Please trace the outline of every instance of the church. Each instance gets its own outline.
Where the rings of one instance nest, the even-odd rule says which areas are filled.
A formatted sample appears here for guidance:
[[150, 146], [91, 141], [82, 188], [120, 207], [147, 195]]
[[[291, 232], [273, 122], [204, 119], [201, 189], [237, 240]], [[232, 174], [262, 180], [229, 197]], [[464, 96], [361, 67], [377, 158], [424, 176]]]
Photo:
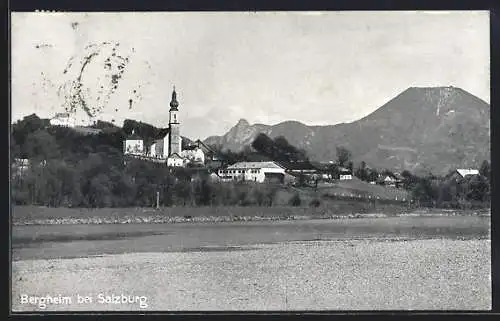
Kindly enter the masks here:
[[160, 131], [159, 135], [155, 138], [153, 143], [148, 146], [144, 144], [144, 140], [136, 135], [133, 131], [131, 136], [127, 137], [124, 143], [124, 154], [159, 162], [166, 162], [168, 167], [183, 167], [190, 163], [202, 165], [205, 163], [205, 156], [203, 150], [198, 146], [192, 146], [184, 150], [182, 148], [182, 138], [180, 134], [179, 103], [177, 100], [177, 94], [174, 87], [170, 103], [169, 118], [168, 127]]

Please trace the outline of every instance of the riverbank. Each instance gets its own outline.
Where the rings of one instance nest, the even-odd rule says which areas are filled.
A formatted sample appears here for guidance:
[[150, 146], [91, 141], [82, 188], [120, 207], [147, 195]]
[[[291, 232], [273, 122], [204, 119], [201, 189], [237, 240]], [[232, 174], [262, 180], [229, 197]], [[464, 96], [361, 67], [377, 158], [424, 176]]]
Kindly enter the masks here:
[[150, 208], [106, 208], [92, 209], [54, 208], [30, 206], [15, 206], [12, 210], [12, 225], [42, 225], [65, 224], [133, 224], [144, 223], [155, 224], [196, 222], [201, 223], [235, 222], [242, 221], [265, 221], [288, 220], [369, 218], [377, 218], [407, 216], [458, 216], [462, 215], [483, 216], [490, 216], [490, 210], [454, 210], [432, 209], [410, 209], [402, 207], [388, 206], [370, 211], [366, 210], [358, 212], [337, 210], [330, 208], [298, 207], [287, 206], [275, 207], [180, 207], [154, 209]]
[[[229, 249], [167, 253], [133, 253], [71, 259], [28, 260], [12, 262], [12, 307], [14, 311], [139, 311], [170, 310], [185, 311], [208, 310], [264, 310], [268, 311], [293, 310], [491, 310], [491, 287], [490, 240], [458, 240], [436, 239], [407, 241], [385, 240], [304, 241], [240, 246]], [[38, 305], [22, 303], [22, 294], [37, 297], [51, 295], [72, 298], [71, 303]], [[139, 300], [115, 304], [99, 299], [99, 295], [145, 297], [142, 309]], [[91, 302], [77, 304], [77, 295], [91, 298]]]

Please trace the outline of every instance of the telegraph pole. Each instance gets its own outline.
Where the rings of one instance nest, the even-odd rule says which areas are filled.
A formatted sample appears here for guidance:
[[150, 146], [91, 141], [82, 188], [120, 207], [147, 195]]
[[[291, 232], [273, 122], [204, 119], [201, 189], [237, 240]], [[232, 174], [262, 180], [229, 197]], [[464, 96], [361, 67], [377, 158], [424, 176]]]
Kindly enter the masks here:
[[156, 208], [159, 209], [159, 191], [157, 191], [156, 194]]

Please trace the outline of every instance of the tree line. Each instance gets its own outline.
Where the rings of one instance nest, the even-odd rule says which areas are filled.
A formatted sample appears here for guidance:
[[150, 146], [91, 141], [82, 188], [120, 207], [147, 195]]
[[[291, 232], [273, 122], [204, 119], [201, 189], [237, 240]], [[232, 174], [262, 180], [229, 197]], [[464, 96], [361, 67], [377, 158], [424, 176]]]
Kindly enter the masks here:
[[[103, 131], [96, 135], [82, 135], [68, 128], [50, 126], [48, 120], [38, 118], [35, 114], [13, 124], [11, 134], [11, 163], [16, 158], [29, 159], [30, 165], [24, 173], [12, 171], [11, 184], [13, 201], [18, 204], [31, 204], [51, 206], [101, 207], [154, 206], [158, 192], [162, 206], [199, 205], [257, 205], [272, 206], [277, 192], [277, 186], [258, 185], [250, 187], [243, 184], [215, 184], [209, 178], [209, 172], [203, 169], [190, 168], [170, 170], [165, 165], [138, 160], [124, 158], [122, 151], [124, 138], [133, 129], [140, 134], [152, 137], [159, 132], [150, 125], [132, 121], [125, 122], [123, 129], [104, 122], [95, 125]], [[491, 199], [490, 180], [490, 163], [484, 160], [479, 175], [462, 178], [451, 175], [439, 177], [433, 175], [417, 176], [408, 171], [401, 172], [403, 187], [411, 192], [412, 199], [421, 206], [461, 208], [476, 206], [488, 206]], [[309, 162], [306, 152], [293, 146], [283, 136], [272, 139], [264, 134], [259, 134], [250, 146], [239, 152], [223, 151], [219, 148], [218, 152], [227, 165], [238, 161], [269, 160], [288, 162]], [[350, 151], [343, 147], [337, 147], [337, 160], [328, 165], [326, 171], [336, 178], [341, 168], [349, 168], [358, 179], [366, 181], [377, 181], [379, 174], [393, 175], [390, 170], [369, 169], [364, 161], [354, 169]], [[300, 204], [299, 196], [295, 195], [291, 205]]]
[[30, 164], [23, 173], [15, 169], [12, 172], [11, 183], [12, 199], [15, 204], [27, 204], [57, 207], [61, 206], [82, 207], [103, 207], [156, 206], [158, 197], [159, 204], [163, 206], [249, 205], [274, 206], [274, 197], [278, 190], [276, 186], [257, 185], [251, 186], [236, 183], [226, 184], [216, 184], [209, 179], [209, 173], [206, 169], [188, 168], [169, 169], [163, 164], [149, 162], [124, 156], [122, 152], [123, 140], [126, 136], [126, 131], [136, 130], [143, 135], [156, 135], [155, 129], [144, 124], [134, 127], [134, 121], [125, 122], [125, 130], [102, 122], [96, 125], [104, 131], [96, 135], [82, 135], [69, 128], [50, 126], [48, 120], [41, 119], [33, 114], [12, 125], [11, 138], [11, 164], [17, 158], [28, 159]]

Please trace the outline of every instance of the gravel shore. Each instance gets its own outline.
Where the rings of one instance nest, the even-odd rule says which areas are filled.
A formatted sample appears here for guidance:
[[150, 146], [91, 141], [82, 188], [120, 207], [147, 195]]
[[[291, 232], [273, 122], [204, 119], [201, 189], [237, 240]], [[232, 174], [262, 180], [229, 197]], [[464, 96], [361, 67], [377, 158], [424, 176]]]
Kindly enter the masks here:
[[[12, 266], [12, 311], [54, 311], [167, 310], [433, 310], [491, 310], [490, 240], [459, 240], [437, 239], [411, 241], [381, 240], [293, 242], [230, 248], [209, 248], [195, 252], [171, 253], [136, 253], [72, 259], [33, 260], [15, 261]], [[69, 297], [72, 303], [48, 304], [44, 310], [36, 304], [21, 303], [21, 295], [36, 297]], [[132, 303], [102, 303], [106, 298], [99, 299], [99, 294], [106, 296], [133, 296]], [[78, 304], [77, 295], [91, 298], [92, 302]], [[147, 297], [146, 307], [140, 309], [140, 296]]]

